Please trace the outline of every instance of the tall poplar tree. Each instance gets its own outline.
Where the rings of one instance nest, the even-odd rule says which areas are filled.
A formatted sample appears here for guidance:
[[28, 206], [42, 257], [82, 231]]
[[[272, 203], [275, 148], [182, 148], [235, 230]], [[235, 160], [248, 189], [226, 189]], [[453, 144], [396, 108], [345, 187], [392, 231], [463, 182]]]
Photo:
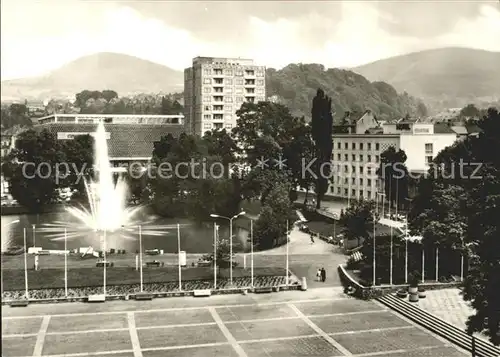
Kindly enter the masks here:
[[328, 188], [329, 177], [331, 173], [331, 159], [333, 146], [332, 131], [333, 122], [332, 107], [332, 99], [325, 95], [323, 89], [318, 89], [316, 95], [313, 100], [312, 107], [312, 135], [315, 145], [315, 173], [317, 177], [315, 184], [315, 189], [317, 197], [317, 207], [319, 210], [321, 201]]

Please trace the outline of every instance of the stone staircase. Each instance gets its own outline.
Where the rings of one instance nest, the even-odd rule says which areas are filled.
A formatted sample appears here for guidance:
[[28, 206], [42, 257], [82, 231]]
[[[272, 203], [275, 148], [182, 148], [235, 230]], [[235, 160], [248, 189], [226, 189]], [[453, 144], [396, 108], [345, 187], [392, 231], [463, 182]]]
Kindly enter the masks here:
[[407, 301], [392, 294], [389, 294], [377, 299], [381, 303], [409, 319], [469, 352], [476, 351], [472, 356], [483, 357], [500, 357], [500, 348], [486, 341], [469, 335], [464, 331], [415, 306]]

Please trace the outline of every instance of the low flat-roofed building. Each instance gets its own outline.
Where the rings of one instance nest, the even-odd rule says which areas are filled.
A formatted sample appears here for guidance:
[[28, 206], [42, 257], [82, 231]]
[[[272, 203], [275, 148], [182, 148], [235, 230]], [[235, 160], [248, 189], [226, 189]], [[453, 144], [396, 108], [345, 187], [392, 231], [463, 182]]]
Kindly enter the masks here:
[[129, 115], [105, 114], [54, 114], [39, 119], [35, 129], [40, 130], [46, 129], [56, 134], [59, 140], [70, 140], [79, 135], [94, 135], [99, 123], [103, 120], [108, 142], [108, 148], [110, 160], [115, 166], [134, 161], [147, 161], [151, 159], [154, 143], [158, 141], [164, 136], [170, 134], [177, 136], [184, 132], [184, 115], [143, 115], [139, 114]]

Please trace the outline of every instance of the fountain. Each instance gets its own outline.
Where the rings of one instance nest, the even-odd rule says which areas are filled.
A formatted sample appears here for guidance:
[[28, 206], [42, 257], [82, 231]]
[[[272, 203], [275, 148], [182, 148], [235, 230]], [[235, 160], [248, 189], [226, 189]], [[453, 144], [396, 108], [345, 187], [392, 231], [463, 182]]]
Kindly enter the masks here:
[[[66, 207], [67, 212], [76, 220], [76, 224], [61, 221], [45, 224], [43, 230], [49, 233], [47, 237], [52, 240], [65, 240], [64, 230], [66, 229], [66, 238], [70, 239], [83, 237], [91, 244], [99, 243], [105, 251], [105, 245], [119, 248], [121, 239], [136, 239], [138, 227], [146, 225], [142, 231], [143, 235], [164, 235], [167, 230], [176, 228], [176, 225], [151, 225], [153, 217], [145, 219], [139, 218], [139, 214], [143, 210], [144, 206], [127, 207], [128, 186], [125, 177], [119, 174], [115, 185], [113, 174], [117, 172], [110, 165], [105, 128], [101, 120], [94, 137], [94, 166], [96, 174], [94, 179], [84, 179], [88, 207]], [[104, 235], [107, 242], [104, 242]]]

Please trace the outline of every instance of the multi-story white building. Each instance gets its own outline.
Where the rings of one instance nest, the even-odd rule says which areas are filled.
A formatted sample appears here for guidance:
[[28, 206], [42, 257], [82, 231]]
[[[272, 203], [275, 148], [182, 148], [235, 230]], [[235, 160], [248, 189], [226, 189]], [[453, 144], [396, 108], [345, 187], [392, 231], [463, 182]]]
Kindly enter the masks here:
[[377, 169], [380, 165], [380, 155], [392, 145], [396, 150], [403, 149], [407, 156], [406, 167], [410, 173], [424, 173], [429, 169], [429, 165], [441, 150], [453, 144], [457, 139], [457, 134], [446, 124], [421, 123], [417, 121], [401, 120], [397, 122], [380, 125], [368, 110], [363, 116], [352, 125], [336, 128], [336, 132], [333, 136], [332, 171], [330, 178], [330, 184], [326, 195], [348, 199], [377, 199], [377, 191], [383, 191], [381, 181], [376, 174]]
[[184, 102], [186, 131], [191, 134], [202, 135], [207, 131], [214, 129], [225, 129], [229, 130], [236, 126], [237, 119], [236, 112], [241, 106], [243, 102], [255, 102], [264, 101], [266, 97], [265, 88], [265, 67], [256, 65], [249, 59], [200, 57], [193, 58], [192, 67], [184, 70]]

